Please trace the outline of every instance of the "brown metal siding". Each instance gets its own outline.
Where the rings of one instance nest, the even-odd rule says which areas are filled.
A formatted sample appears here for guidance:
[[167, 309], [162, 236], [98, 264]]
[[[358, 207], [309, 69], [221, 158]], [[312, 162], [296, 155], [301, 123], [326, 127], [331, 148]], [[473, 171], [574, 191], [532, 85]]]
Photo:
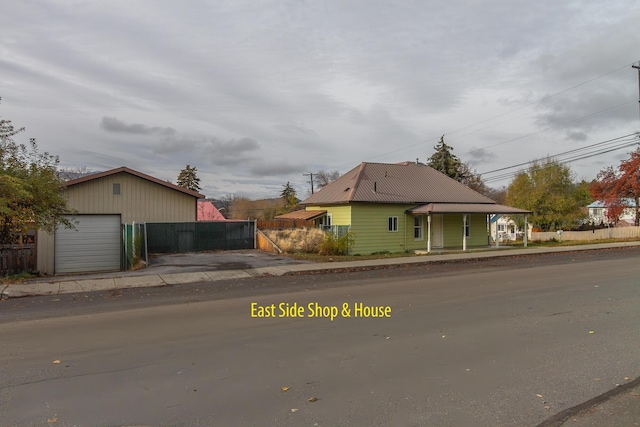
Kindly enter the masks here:
[[[120, 173], [80, 183], [65, 188], [64, 193], [67, 198], [69, 207], [83, 214], [121, 214], [122, 223], [141, 222], [190, 222], [196, 220], [196, 198], [127, 173]], [[113, 183], [120, 183], [120, 195], [113, 195]]]

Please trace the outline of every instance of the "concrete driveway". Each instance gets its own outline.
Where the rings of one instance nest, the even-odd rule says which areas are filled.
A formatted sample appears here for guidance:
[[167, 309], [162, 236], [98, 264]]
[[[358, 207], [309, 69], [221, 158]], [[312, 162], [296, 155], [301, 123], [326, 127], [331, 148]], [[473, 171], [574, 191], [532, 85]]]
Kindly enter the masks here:
[[284, 256], [257, 250], [236, 250], [234, 251], [221, 251], [192, 253], [170, 254], [157, 254], [151, 255], [149, 260], [150, 264], [146, 269], [138, 270], [147, 274], [185, 273], [190, 272], [213, 271], [247, 269], [295, 264], [308, 263], [308, 261], [300, 261]]

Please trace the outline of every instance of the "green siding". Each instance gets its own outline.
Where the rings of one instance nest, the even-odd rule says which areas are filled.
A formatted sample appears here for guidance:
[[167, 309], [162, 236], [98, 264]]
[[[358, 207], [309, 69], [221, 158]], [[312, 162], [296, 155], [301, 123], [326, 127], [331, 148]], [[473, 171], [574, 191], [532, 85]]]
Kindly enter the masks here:
[[[463, 235], [463, 214], [446, 214], [444, 217], [444, 247], [450, 249], [462, 249], [463, 245], [462, 237]], [[467, 241], [467, 247], [484, 246], [488, 245], [487, 235], [486, 214], [469, 215], [470, 227], [470, 235]]]
[[312, 210], [326, 210], [327, 214], [331, 214], [332, 218], [332, 225], [351, 225], [352, 219], [352, 206], [348, 205], [338, 205], [334, 206], [307, 206], [306, 209], [307, 211]]
[[[387, 251], [393, 253], [406, 251], [409, 243], [413, 243], [413, 219], [404, 212], [415, 205], [373, 204], [353, 204], [351, 229], [355, 238], [352, 253], [365, 255], [375, 252]], [[388, 232], [388, 220], [389, 216], [398, 216], [398, 232]], [[411, 241], [406, 235], [411, 231]]]

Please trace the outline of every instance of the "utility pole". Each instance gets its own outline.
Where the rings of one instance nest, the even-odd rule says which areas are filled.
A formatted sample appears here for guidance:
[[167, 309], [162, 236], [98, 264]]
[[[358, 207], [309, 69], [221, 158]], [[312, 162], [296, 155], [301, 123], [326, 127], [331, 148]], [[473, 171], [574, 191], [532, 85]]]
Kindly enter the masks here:
[[639, 60], [638, 65], [632, 65], [632, 68], [638, 69], [638, 73], [639, 89], [639, 96], [638, 100], [639, 104], [639, 114], [640, 112], [640, 62]]
[[313, 174], [314, 173], [310, 172], [306, 174], [303, 174], [303, 176], [309, 176], [310, 178], [311, 190], [311, 194], [314, 194], [314, 183]]

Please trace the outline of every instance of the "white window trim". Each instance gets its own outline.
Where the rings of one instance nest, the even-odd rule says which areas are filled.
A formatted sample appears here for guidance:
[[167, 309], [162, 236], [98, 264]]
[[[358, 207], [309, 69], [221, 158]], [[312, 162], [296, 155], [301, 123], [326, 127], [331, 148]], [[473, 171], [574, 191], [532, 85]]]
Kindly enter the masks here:
[[[414, 219], [414, 240], [417, 241], [423, 241], [424, 239], [424, 224], [422, 216], [415, 216]], [[419, 237], [415, 237], [415, 231], [419, 229]], [[416, 225], [416, 220], [418, 220], [420, 225]]]
[[389, 232], [398, 232], [399, 226], [399, 221], [397, 216], [389, 216], [387, 221], [388, 231]]

